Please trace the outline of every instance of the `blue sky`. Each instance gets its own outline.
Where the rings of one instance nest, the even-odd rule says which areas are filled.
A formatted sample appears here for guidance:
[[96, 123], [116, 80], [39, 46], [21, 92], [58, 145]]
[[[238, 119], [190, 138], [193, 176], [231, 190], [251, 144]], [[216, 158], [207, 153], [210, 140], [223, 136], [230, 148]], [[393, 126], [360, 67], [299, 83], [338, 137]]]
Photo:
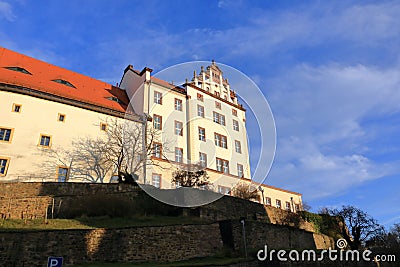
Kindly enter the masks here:
[[[50, 1], [0, 0], [0, 45], [5, 47], [114, 84], [119, 82], [124, 69], [129, 63], [139, 69], [147, 66], [157, 71], [174, 64], [195, 60], [215, 60], [242, 71], [254, 80], [267, 98], [274, 114], [277, 128], [277, 147], [275, 161], [266, 183], [304, 193], [303, 199], [316, 210], [323, 206], [335, 207], [345, 204], [358, 206], [387, 226], [400, 221], [400, 140], [400, 19], [400, 1], [136, 1]], [[252, 150], [257, 151], [257, 144], [252, 144]]]

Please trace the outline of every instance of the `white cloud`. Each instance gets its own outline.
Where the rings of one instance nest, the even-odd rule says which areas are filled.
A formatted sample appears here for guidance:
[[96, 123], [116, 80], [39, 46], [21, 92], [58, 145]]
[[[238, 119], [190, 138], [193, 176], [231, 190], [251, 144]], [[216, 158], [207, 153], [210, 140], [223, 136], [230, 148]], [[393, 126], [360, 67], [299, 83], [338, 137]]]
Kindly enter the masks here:
[[12, 6], [8, 3], [3, 1], [0, 1], [0, 18], [2, 18], [2, 17], [11, 22], [15, 20], [16, 16], [14, 14], [12, 10]]
[[398, 68], [388, 69], [379, 69], [362, 65], [341, 67], [337, 65], [314, 67], [306, 65], [300, 65], [266, 82], [269, 88], [270, 102], [274, 111], [278, 132], [277, 158], [267, 182], [304, 193], [309, 199], [313, 199], [342, 193], [354, 186], [369, 180], [381, 178], [387, 175], [400, 172], [398, 162], [390, 161], [379, 163], [370, 158], [368, 152], [372, 150], [379, 150], [385, 148], [374, 146], [370, 139], [379, 137], [379, 133], [375, 137], [364, 127], [363, 122], [373, 118], [384, 120], [386, 115], [400, 112], [399, 104], [400, 98], [400, 72]]

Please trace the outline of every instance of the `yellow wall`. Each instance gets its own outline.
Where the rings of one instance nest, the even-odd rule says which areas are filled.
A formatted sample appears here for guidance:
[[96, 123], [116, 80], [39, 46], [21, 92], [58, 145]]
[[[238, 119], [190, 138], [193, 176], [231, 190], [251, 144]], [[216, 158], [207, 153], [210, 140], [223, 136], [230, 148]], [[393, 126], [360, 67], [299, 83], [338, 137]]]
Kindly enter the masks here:
[[[107, 115], [68, 105], [19, 94], [8, 92], [0, 91], [0, 127], [13, 128], [13, 137], [11, 143], [6, 143], [0, 142], [0, 157], [5, 156], [11, 158], [6, 176], [0, 178], [4, 180], [46, 178], [49, 180], [56, 180], [57, 166], [61, 164], [47, 153], [48, 148], [42, 148], [38, 146], [41, 133], [52, 136], [51, 145], [51, 149], [58, 150], [65, 149], [67, 150], [72, 148], [72, 141], [82, 137], [91, 137], [96, 138], [105, 134], [100, 128], [100, 123], [109, 121], [112, 117]], [[12, 112], [13, 103], [22, 104], [21, 113]], [[58, 121], [58, 113], [65, 114], [65, 122]]]

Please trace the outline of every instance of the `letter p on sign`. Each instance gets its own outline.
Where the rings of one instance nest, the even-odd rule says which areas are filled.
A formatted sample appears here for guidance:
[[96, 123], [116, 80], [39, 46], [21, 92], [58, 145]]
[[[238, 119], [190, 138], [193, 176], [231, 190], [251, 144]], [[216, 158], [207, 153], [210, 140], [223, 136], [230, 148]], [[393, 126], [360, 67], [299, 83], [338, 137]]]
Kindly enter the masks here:
[[63, 259], [62, 257], [49, 257], [48, 259], [48, 263], [47, 267], [62, 267]]

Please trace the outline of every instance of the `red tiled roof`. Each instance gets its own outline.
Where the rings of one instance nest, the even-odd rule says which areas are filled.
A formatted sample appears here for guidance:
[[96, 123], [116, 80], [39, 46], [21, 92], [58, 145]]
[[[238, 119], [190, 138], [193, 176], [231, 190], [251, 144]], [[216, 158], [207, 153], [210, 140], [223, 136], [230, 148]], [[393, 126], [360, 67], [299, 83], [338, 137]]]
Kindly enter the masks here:
[[[107, 108], [117, 111], [125, 112], [129, 103], [129, 99], [125, 91], [109, 84], [81, 74], [53, 65], [4, 48], [0, 47], [0, 83], [25, 87], [69, 99], [76, 100], [90, 104]], [[19, 67], [28, 71], [31, 75], [7, 69], [7, 67]], [[58, 79], [63, 80], [72, 84], [75, 88], [52, 81]], [[124, 104], [107, 99], [107, 98], [116, 97]]]

